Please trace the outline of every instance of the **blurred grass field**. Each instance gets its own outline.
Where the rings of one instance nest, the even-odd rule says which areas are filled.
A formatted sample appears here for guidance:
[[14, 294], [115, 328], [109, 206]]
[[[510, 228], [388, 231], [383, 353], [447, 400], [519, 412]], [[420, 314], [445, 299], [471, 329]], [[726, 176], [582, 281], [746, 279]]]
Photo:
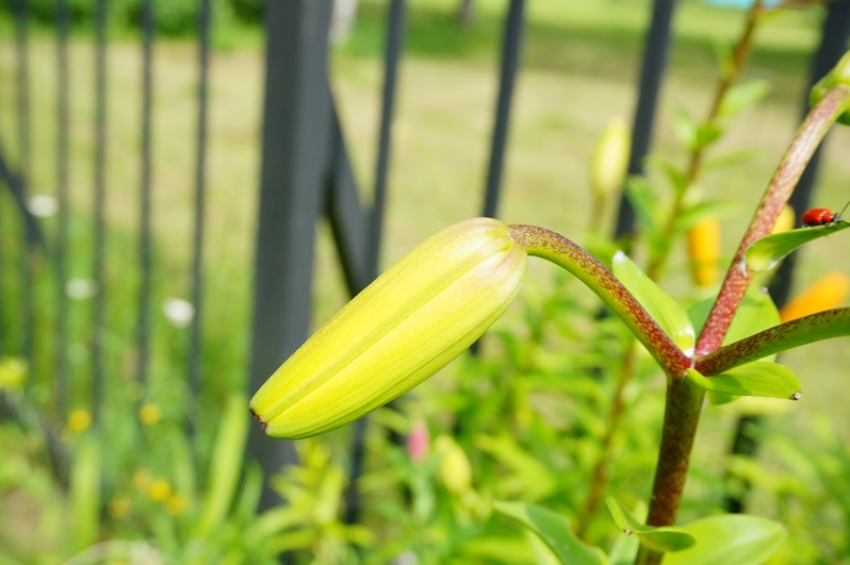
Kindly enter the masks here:
[[[513, 110], [501, 212], [505, 221], [540, 224], [580, 240], [591, 223], [611, 229], [613, 209], [603, 218], [589, 217], [588, 161], [599, 133], [611, 117], [632, 118], [644, 34], [651, 11], [647, 0], [537, 0], [529, 4], [523, 67]], [[410, 1], [405, 56], [401, 65], [382, 265], [392, 263], [424, 237], [450, 222], [479, 214], [496, 94], [501, 21], [507, 2], [480, 0], [476, 24], [464, 30], [454, 20], [455, 2], [447, 0]], [[230, 25], [217, 30], [212, 65], [208, 173], [208, 235], [206, 253], [206, 381], [216, 388], [242, 387], [247, 358], [263, 78], [263, 39], [259, 29]], [[724, 220], [724, 248], [730, 255], [800, 117], [811, 52], [818, 42], [820, 10], [784, 12], [768, 20], [758, 34], [753, 58], [745, 77], [767, 79], [774, 88], [767, 101], [735, 123], [720, 150], [749, 150], [751, 157], [739, 166], [703, 176], [701, 190], [736, 202], [735, 212]], [[157, 300], [188, 295], [195, 136], [196, 46], [188, 40], [163, 39], [156, 43], [154, 64], [153, 199]], [[109, 261], [120, 265], [134, 256], [140, 167], [141, 48], [133, 33], [116, 29], [109, 47], [107, 205], [110, 228]], [[743, 14], [686, 0], [677, 11], [668, 75], [663, 87], [654, 150], [681, 161], [683, 154], [673, 135], [671, 114], [678, 106], [702, 117], [717, 78], [714, 46], [729, 43], [742, 26]], [[364, 0], [350, 39], [333, 48], [331, 84], [355, 167], [366, 201], [373, 181], [382, 62], [384, 2]], [[94, 145], [94, 49], [90, 30], [78, 29], [71, 36], [71, 195], [80, 241], [86, 241], [92, 209]], [[32, 194], [55, 193], [55, 45], [50, 30], [35, 28], [31, 38]], [[795, 412], [801, 420], [821, 410], [836, 415], [836, 424], [848, 433], [840, 394], [850, 352], [831, 341], [787, 356], [807, 389]], [[0, 140], [12, 163], [17, 163], [14, 36], [11, 21], [0, 20]], [[849, 133], [836, 130], [823, 163], [817, 205], [838, 209], [847, 199]], [[317, 264], [316, 321], [324, 320], [346, 300], [332, 249], [324, 227]], [[837, 237], [808, 248], [799, 264], [801, 286], [834, 269], [846, 270], [839, 258], [848, 256], [850, 244]], [[684, 285], [685, 257], [677, 253], [661, 284], [674, 291]], [[110, 298], [130, 321], [133, 317], [135, 291], [116, 290]], [[73, 265], [70, 277], [91, 277], [87, 249]], [[536, 264], [537, 286], [548, 286], [552, 269]], [[163, 389], [176, 372], [163, 366], [155, 380]], [[177, 348], [179, 344], [160, 339], [154, 346], [162, 350]], [[119, 335], [114, 335], [116, 349], [128, 346]], [[169, 333], [160, 316], [155, 329]]]

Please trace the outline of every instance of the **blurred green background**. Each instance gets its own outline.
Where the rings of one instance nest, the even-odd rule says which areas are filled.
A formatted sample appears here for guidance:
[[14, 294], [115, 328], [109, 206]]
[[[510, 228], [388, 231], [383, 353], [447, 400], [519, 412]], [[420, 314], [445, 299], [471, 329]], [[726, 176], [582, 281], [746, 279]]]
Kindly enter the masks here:
[[[643, 44], [651, 6], [646, 0], [536, 0], [528, 4], [523, 63], [515, 99], [500, 212], [506, 222], [542, 225], [580, 241], [591, 228], [611, 232], [616, 205], [599, 217], [590, 217], [589, 162], [598, 136], [610, 118], [632, 119]], [[495, 104], [504, 1], [478, 0], [475, 20], [466, 26], [457, 23], [458, 0], [416, 0], [410, 3], [395, 122], [382, 266], [390, 265], [427, 235], [452, 222], [479, 214]], [[198, 416], [200, 461], [209, 461], [217, 443], [215, 430], [226, 399], [246, 389], [264, 58], [258, 5], [248, 0], [216, 1], [209, 133], [205, 311], [201, 411]], [[179, 426], [185, 416], [186, 330], [162, 315], [161, 306], [170, 298], [187, 298], [190, 278], [197, 54], [192, 32], [196, 2], [157, 2], [159, 33], [154, 52], [153, 221], [155, 236], [154, 337], [150, 388], [127, 395], [112, 389], [111, 418], [134, 417], [134, 403], [142, 396], [162, 412], [155, 424]], [[800, 118], [811, 54], [818, 43], [822, 8], [784, 11], [767, 19], [757, 33], [753, 55], [743, 78], [767, 80], [773, 89], [764, 102], [732, 124], [716, 152], [746, 152], [739, 164], [703, 174], [699, 191], [734, 204], [722, 221], [725, 266]], [[108, 373], [131, 388], [137, 274], [127, 258], [136, 256], [142, 73], [137, 0], [110, 3], [112, 13], [108, 59], [107, 261], [109, 265], [107, 359]], [[677, 109], [704, 116], [718, 78], [716, 48], [732, 43], [743, 23], [743, 12], [682, 0], [677, 11], [652, 152], [681, 163], [685, 154], [675, 136], [672, 116]], [[386, 2], [362, 0], [349, 36], [332, 46], [332, 91], [365, 200], [370, 198], [377, 142]], [[91, 279], [91, 231], [94, 146], [94, 49], [91, 20], [93, 2], [71, 1], [74, 18], [70, 46], [72, 255], [68, 273], [72, 279]], [[811, 346], [785, 357], [805, 385], [803, 400], [769, 424], [784, 434], [808, 441], [823, 416], [830, 421], [826, 437], [850, 439], [844, 404], [850, 350], [843, 339]], [[55, 193], [56, 77], [51, 1], [34, 1], [29, 51], [33, 155], [31, 195]], [[58, 555], [68, 556], [46, 484], [20, 488], [25, 479], [10, 470], [0, 486], [0, 543], [15, 538], [17, 561], [44, 543], [45, 562]], [[0, 139], [10, 161], [17, 164], [14, 23], [7, 10], [0, 13]], [[814, 203], [837, 210], [848, 198], [850, 134], [841, 127], [831, 134]], [[72, 408], [89, 410], [91, 360], [86, 351], [90, 298], [71, 301], [71, 345]], [[347, 299], [326, 225], [321, 225], [314, 300], [316, 324], [328, 319]], [[730, 411], [708, 410], [693, 460], [698, 473], [718, 476], [734, 416]], [[534, 264], [520, 301], [495, 328], [524, 335], [530, 310], [563, 283], [548, 265]], [[843, 265], [850, 243], [836, 236], [808, 247], [798, 263], [798, 288]], [[53, 360], [49, 339], [41, 339], [29, 373], [29, 400], [49, 406]], [[44, 470], [36, 440], [23, 439], [4, 422], [0, 441], [11, 462]], [[686, 296], [689, 286], [684, 245], [678, 245], [659, 283], [674, 295]], [[5, 304], [14, 304], [19, 256], [8, 246], [0, 256]], [[56, 280], [37, 279], [38, 327], [51, 327]], [[0, 193], [0, 228], [9, 242], [18, 237], [8, 195]], [[168, 474], [168, 454], [151, 431], [148, 447], [151, 467]], [[569, 298], [587, 311], [596, 304], [589, 292], [572, 284]], [[446, 384], [438, 378], [411, 396], [425, 403]], [[775, 500], [766, 495], [754, 511], [774, 508]], [[338, 451], [344, 451], [344, 434], [327, 441]], [[49, 237], [56, 233], [55, 218], [42, 220]], [[41, 524], [38, 535], [26, 534], [22, 524]], [[658, 374], [648, 387], [657, 398], [661, 384]], [[767, 454], [767, 468], [785, 468]], [[118, 470], [128, 476], [135, 472], [126, 461]]]

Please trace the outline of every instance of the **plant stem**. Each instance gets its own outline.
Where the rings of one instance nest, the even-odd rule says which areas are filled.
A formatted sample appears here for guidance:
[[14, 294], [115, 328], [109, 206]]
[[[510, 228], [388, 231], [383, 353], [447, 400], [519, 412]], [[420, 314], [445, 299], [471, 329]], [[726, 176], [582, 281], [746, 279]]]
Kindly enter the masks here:
[[[702, 125], [713, 125], [719, 116], [722, 103], [729, 89], [734, 85], [750, 54], [754, 32], [764, 9], [760, 0], [755, 2], [749, 11], [745, 25], [732, 54], [731, 64], [728, 69], [721, 68], [721, 76], [715, 92], [713, 101]], [[688, 190], [695, 182], [699, 174], [707, 145], [697, 143], [690, 152], [681, 190], [676, 191], [672, 207], [662, 231], [660, 240], [663, 244], [658, 252], [651, 256], [647, 270], [647, 276], [653, 280], [657, 280], [661, 269], [667, 261], [671, 247], [669, 242], [673, 241], [677, 221], [681, 213], [684, 200]]]
[[[671, 378], [668, 384], [664, 419], [658, 466], [657, 465], [647, 523], [652, 526], [667, 526], [674, 525], [685, 484], [689, 461], [701, 412], [704, 390], [696, 386], [688, 378]], [[636, 562], [637, 565], [654, 565], [660, 563], [664, 554], [641, 546]]]
[[681, 376], [692, 364], [692, 359], [679, 349], [668, 334], [661, 328], [629, 291], [611, 272], [582, 248], [575, 243], [561, 235], [544, 228], [526, 225], [509, 225], [509, 236], [520, 245], [524, 247], [529, 255], [543, 258], [560, 266], [572, 274], [592, 290], [615, 314], [619, 316], [634, 335], [648, 350], [667, 374]]
[[725, 279], [696, 345], [696, 355], [704, 355], [720, 348], [734, 316], [753, 276], [746, 267], [746, 252], [755, 241], [769, 234], [778, 216], [794, 189], [802, 173], [825, 134], [839, 116], [850, 108], [850, 86], [838, 84], [825, 94], [818, 104], [811, 110], [798, 130], [775, 173], [727, 272]]

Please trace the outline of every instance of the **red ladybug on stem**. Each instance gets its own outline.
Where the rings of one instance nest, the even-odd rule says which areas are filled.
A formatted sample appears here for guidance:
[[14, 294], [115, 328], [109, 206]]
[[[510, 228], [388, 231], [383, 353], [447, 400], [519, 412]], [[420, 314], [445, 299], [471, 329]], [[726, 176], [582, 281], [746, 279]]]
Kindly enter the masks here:
[[825, 226], [843, 221], [842, 215], [850, 203], [849, 201], [840, 212], [836, 213], [832, 212], [830, 209], [822, 208], [814, 208], [807, 211], [802, 215], [801, 220], [803, 225], [808, 227]]

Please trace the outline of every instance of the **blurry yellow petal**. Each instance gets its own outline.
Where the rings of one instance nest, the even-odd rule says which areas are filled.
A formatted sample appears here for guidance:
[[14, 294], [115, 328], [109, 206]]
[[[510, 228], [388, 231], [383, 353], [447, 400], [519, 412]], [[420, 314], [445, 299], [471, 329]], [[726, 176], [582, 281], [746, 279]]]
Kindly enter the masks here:
[[478, 218], [460, 222], [430, 237], [358, 295], [285, 362], [254, 396], [250, 404], [252, 412], [264, 425], [266, 433], [274, 437], [293, 439], [319, 434], [343, 425], [392, 400], [423, 381], [456, 357], [483, 334], [504, 311], [517, 292], [526, 271], [527, 253], [509, 237], [506, 225], [494, 219]]
[[21, 388], [26, 377], [28, 367], [26, 362], [22, 359], [14, 357], [5, 357], [0, 359], [0, 390], [5, 389], [16, 389]]
[[771, 233], [774, 234], [787, 232], [794, 228], [796, 217], [795, 211], [790, 205], [786, 204], [782, 209], [775, 223]]
[[166, 502], [172, 494], [172, 488], [170, 483], [166, 480], [162, 479], [152, 481], [148, 490], [148, 494], [151, 499], [158, 502]]
[[688, 250], [692, 280], [699, 287], [711, 286], [716, 282], [719, 276], [719, 267], [718, 263], [721, 249], [720, 225], [716, 217], [705, 217], [693, 225], [688, 232]]
[[154, 404], [145, 404], [138, 410], [138, 417], [140, 422], [144, 425], [152, 425], [156, 423], [161, 419], [162, 413], [160, 408]]
[[785, 322], [826, 310], [838, 307], [843, 303], [850, 289], [850, 277], [841, 272], [832, 272], [810, 286], [789, 302], [780, 310], [781, 321]]
[[68, 428], [73, 432], [79, 433], [84, 431], [90, 427], [92, 419], [89, 411], [78, 409], [71, 412], [68, 417]]

